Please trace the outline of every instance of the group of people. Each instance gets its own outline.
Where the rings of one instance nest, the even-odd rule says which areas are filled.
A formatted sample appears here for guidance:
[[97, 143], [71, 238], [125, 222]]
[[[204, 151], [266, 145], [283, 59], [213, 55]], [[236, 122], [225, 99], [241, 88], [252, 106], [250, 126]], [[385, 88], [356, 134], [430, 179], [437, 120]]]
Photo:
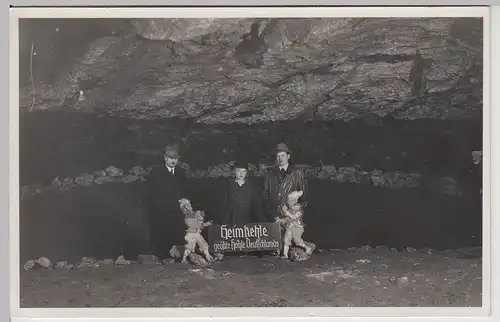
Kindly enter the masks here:
[[[293, 165], [290, 161], [292, 152], [285, 143], [279, 143], [275, 148], [276, 165], [268, 169], [265, 175], [263, 187], [259, 187], [249, 175], [248, 163], [241, 159], [237, 160], [232, 166], [232, 175], [228, 180], [224, 193], [222, 213], [214, 216], [215, 224], [223, 225], [241, 225], [256, 222], [278, 222], [283, 229], [284, 234], [282, 251], [283, 257], [287, 257], [288, 249], [292, 240], [308, 252], [311, 251], [301, 238], [304, 227], [302, 220], [303, 212], [307, 205], [308, 192], [306, 178], [303, 170]], [[153, 168], [149, 176], [145, 198], [145, 204], [147, 208], [150, 230], [150, 239], [153, 252], [160, 258], [166, 258], [172, 245], [184, 245], [186, 230], [185, 219], [178, 202], [182, 200], [191, 200], [188, 192], [185, 172], [179, 165], [180, 154], [177, 145], [168, 145], [164, 152], [164, 164]]]

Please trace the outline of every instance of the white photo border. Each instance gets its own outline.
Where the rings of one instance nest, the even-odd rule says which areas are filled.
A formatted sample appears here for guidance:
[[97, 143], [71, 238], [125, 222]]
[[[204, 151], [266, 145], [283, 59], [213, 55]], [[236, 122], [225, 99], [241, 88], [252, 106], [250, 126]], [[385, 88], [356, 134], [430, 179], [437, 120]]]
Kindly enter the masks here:
[[[499, 119], [492, 107], [500, 103], [498, 98], [491, 97], [496, 92], [489, 89], [500, 88], [498, 76], [499, 61], [493, 62], [492, 57], [500, 57], [500, 53], [498, 41], [490, 43], [490, 39], [498, 37], [500, 26], [500, 8], [491, 9], [486, 7], [354, 7], [334, 8], [330, 7], [274, 8], [237, 7], [233, 8], [31, 8], [16, 8], [10, 10], [9, 43], [9, 78], [10, 82], [9, 97], [9, 150], [9, 209], [10, 313], [14, 321], [26, 321], [35, 318], [51, 318], [75, 319], [90, 318], [94, 321], [106, 321], [112, 318], [126, 318], [131, 321], [143, 321], [155, 318], [174, 320], [184, 319], [188, 317], [196, 318], [217, 317], [264, 317], [269, 318], [286, 317], [323, 318], [342, 317], [452, 317], [448, 320], [453, 321], [458, 317], [471, 318], [490, 314], [490, 308], [493, 276], [500, 276], [500, 272], [490, 247], [495, 239], [490, 223], [496, 223], [491, 217], [495, 198], [491, 198], [491, 190], [499, 180], [493, 176], [497, 173], [490, 165], [499, 163], [498, 153], [491, 144], [495, 132], [494, 121]], [[303, 308], [100, 308], [57, 309], [53, 308], [19, 308], [19, 302], [19, 192], [19, 132], [18, 45], [17, 18], [55, 18], [59, 17], [88, 18], [157, 18], [161, 18], [255, 17], [397, 17], [483, 17], [484, 27], [483, 158], [483, 307], [479, 308], [318, 308], [311, 307]], [[491, 263], [495, 264], [495, 269], [491, 270]], [[490, 73], [495, 68], [495, 73]]]

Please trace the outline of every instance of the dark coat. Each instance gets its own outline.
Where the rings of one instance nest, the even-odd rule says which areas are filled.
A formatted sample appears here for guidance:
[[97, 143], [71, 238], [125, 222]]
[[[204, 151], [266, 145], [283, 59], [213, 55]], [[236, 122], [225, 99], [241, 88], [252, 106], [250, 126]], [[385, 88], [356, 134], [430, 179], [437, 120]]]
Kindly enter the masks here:
[[232, 225], [242, 225], [254, 222], [267, 222], [266, 217], [263, 211], [261, 195], [253, 181], [249, 179], [241, 186], [233, 179], [229, 179], [227, 185], [224, 198], [222, 215], [219, 224]]
[[164, 258], [168, 253], [172, 245], [182, 245], [185, 243], [184, 238], [186, 228], [184, 222], [184, 217], [180, 209], [178, 200], [182, 198], [188, 198], [186, 194], [186, 180], [185, 171], [177, 166], [174, 171], [173, 176], [164, 165], [152, 168], [147, 183], [146, 194], [144, 200], [148, 215], [150, 230], [150, 238], [153, 249], [156, 255]]
[[265, 175], [264, 180], [264, 187], [262, 194], [266, 212], [269, 220], [273, 220], [277, 215], [280, 208], [286, 201], [287, 196], [290, 192], [302, 190], [304, 192], [302, 197], [298, 200], [303, 205], [303, 210], [307, 205], [308, 195], [307, 186], [307, 182], [304, 171], [290, 163], [283, 178], [277, 165], [269, 169]]

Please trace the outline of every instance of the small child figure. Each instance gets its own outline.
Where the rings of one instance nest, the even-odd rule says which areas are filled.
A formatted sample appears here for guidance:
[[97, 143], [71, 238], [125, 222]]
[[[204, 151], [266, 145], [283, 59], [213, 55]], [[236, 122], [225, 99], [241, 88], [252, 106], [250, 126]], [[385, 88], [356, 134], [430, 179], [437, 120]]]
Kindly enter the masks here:
[[196, 253], [196, 245], [199, 249], [203, 254], [208, 262], [211, 262], [213, 259], [209, 252], [209, 246], [201, 234], [202, 228], [208, 227], [212, 225], [212, 221], [204, 222], [205, 212], [200, 210], [194, 211], [190, 202], [190, 200], [184, 198], [179, 200], [181, 210], [185, 216], [185, 223], [188, 228], [186, 231], [185, 240], [187, 242], [185, 246], [185, 250], [181, 262], [183, 263], [187, 263], [187, 256], [191, 253]]
[[302, 220], [303, 213], [302, 208], [298, 200], [303, 194], [303, 191], [295, 191], [288, 194], [286, 203], [281, 208], [283, 217], [276, 220], [283, 225], [286, 230], [284, 236], [284, 242], [282, 258], [287, 259], [288, 257], [289, 248], [293, 241], [295, 245], [305, 249], [307, 255], [311, 255], [313, 249], [306, 245], [302, 238], [302, 233], [303, 235], [305, 225]]

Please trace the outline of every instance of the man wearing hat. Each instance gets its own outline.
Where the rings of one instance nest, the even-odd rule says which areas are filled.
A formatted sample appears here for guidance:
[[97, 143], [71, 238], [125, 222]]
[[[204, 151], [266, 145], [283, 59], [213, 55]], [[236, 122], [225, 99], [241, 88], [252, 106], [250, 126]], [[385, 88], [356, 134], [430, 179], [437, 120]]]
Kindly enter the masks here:
[[162, 165], [153, 167], [148, 178], [146, 193], [146, 205], [148, 213], [150, 232], [150, 239], [152, 251], [161, 259], [168, 257], [168, 252], [173, 245], [180, 245], [184, 244], [184, 235], [185, 231], [184, 218], [179, 206], [179, 200], [183, 198], [187, 198], [185, 194], [185, 187], [186, 179], [184, 170], [178, 166], [180, 156], [178, 145], [167, 145], [164, 151], [164, 161]]
[[299, 200], [303, 210], [307, 205], [307, 183], [304, 171], [289, 162], [292, 152], [285, 143], [279, 143], [275, 149], [275, 153], [277, 164], [268, 170], [265, 176], [264, 181], [263, 198], [266, 212], [269, 220], [274, 221], [279, 215], [280, 208], [285, 204], [288, 194], [294, 191], [303, 191], [303, 194]]

